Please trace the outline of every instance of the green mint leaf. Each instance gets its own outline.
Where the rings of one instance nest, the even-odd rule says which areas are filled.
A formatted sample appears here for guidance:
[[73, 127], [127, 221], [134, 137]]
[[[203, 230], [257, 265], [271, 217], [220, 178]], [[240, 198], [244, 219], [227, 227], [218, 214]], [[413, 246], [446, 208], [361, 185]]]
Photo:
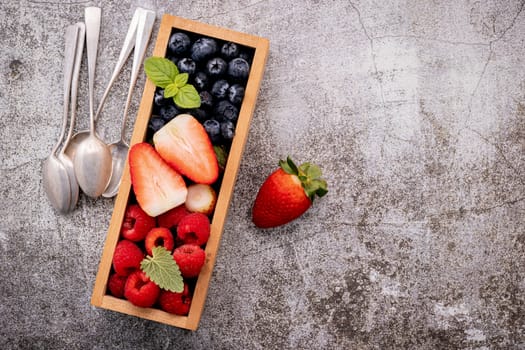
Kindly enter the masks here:
[[157, 86], [161, 88], [165, 88], [169, 85], [173, 83], [179, 72], [175, 64], [170, 60], [166, 58], [160, 57], [148, 57], [144, 63], [144, 70], [149, 79]]
[[183, 279], [177, 264], [168, 250], [161, 246], [153, 247], [152, 254], [154, 256], [148, 256], [141, 261], [141, 270], [155, 283], [161, 288], [170, 291], [178, 293], [182, 292], [184, 288]]
[[188, 78], [189, 78], [189, 74], [187, 73], [180, 73], [175, 77], [174, 84], [179, 88], [180, 88], [187, 84]]
[[226, 151], [223, 146], [220, 146], [214, 145], [213, 148], [215, 152], [218, 163], [219, 169], [223, 172], [225, 168], [228, 155]]
[[201, 103], [200, 97], [197, 91], [193, 85], [188, 84], [179, 88], [179, 92], [175, 95], [174, 100], [175, 104], [180, 107], [184, 109], [199, 108]]
[[164, 92], [164, 98], [169, 98], [174, 97], [179, 91], [179, 87], [175, 84], [177, 83], [172, 83], [165, 87]]

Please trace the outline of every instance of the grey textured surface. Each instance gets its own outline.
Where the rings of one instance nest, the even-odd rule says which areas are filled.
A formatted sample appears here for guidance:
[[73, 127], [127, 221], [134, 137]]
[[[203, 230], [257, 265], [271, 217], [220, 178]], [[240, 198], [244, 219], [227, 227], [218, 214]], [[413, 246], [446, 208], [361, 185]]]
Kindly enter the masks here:
[[[3, 349], [402, 349], [525, 349], [525, 329], [525, 20], [524, 1], [277, 1], [55, 1], [3, 0], [0, 5], [0, 131], [1, 135], [0, 234], [0, 336]], [[42, 189], [41, 166], [57, 137], [61, 119], [63, 34], [67, 25], [82, 20], [85, 5], [100, 5], [104, 11], [97, 72], [96, 101], [100, 98], [114, 66], [129, 21], [136, 5], [156, 10], [158, 16], [169, 13], [269, 38], [272, 47], [199, 330], [194, 333], [90, 306], [89, 301], [114, 201], [81, 197], [77, 210], [65, 217], [53, 212]], [[310, 160], [322, 166], [331, 191], [299, 220], [280, 228], [262, 231], [250, 224], [250, 209], [258, 187], [279, 159], [289, 154], [299, 162]], [[128, 78], [120, 78], [102, 117], [100, 132], [106, 141], [117, 140]], [[87, 126], [87, 68], [83, 65], [78, 128]], [[131, 112], [136, 112], [141, 89], [137, 89]]]

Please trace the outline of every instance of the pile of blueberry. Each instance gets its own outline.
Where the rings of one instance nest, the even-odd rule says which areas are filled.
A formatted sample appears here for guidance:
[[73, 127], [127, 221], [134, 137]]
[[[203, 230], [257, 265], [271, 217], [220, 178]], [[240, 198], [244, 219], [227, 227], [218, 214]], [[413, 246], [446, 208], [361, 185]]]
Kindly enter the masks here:
[[158, 130], [177, 115], [183, 113], [191, 114], [202, 123], [214, 145], [220, 145], [229, 146], [234, 136], [235, 128], [243, 98], [252, 60], [254, 53], [253, 49], [237, 44], [178, 30], [174, 30], [170, 37], [166, 57], [176, 64], [180, 73], [189, 73], [188, 83], [193, 85], [199, 93], [201, 101], [201, 108], [184, 110], [176, 106], [172, 98], [164, 98], [164, 91], [158, 87], [155, 93], [153, 114], [148, 124], [148, 140]]

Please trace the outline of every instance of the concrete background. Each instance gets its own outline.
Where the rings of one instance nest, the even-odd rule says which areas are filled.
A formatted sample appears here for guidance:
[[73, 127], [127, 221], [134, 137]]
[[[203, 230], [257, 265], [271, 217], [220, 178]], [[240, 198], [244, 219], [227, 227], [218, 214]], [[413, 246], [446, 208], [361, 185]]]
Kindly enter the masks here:
[[[283, 1], [279, 0], [177, 1], [56, 1], [2, 0], [0, 7], [0, 148], [1, 159], [0, 206], [0, 336], [3, 349], [496, 349], [525, 349], [525, 67], [525, 1]], [[61, 123], [63, 36], [66, 25], [83, 20], [84, 6], [97, 5], [104, 9], [97, 71], [96, 100], [100, 99], [116, 60], [131, 16], [137, 5], [156, 10], [157, 14], [169, 13], [269, 38], [272, 46], [199, 330], [194, 333], [90, 306], [89, 301], [114, 201], [82, 197], [76, 210], [68, 216], [58, 215], [51, 207], [42, 189], [41, 166], [56, 140]], [[250, 221], [250, 209], [261, 182], [288, 153], [298, 162], [310, 160], [320, 165], [329, 184], [329, 194], [293, 224], [266, 231], [256, 229]], [[106, 106], [98, 129], [107, 142], [116, 140], [127, 89], [127, 73], [119, 81]], [[87, 126], [87, 67], [82, 68], [77, 129]], [[141, 76], [131, 112], [136, 110], [145, 77]]]

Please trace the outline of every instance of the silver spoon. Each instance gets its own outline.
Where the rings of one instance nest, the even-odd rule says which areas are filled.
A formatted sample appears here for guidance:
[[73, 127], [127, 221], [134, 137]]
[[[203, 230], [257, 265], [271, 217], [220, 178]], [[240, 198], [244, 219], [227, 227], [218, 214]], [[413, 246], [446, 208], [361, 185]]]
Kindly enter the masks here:
[[68, 213], [71, 201], [71, 191], [68, 171], [60, 159], [55, 156], [64, 136], [68, 118], [71, 83], [78, 33], [79, 28], [75, 25], [67, 26], [65, 38], [64, 71], [64, 89], [63, 118], [62, 127], [58, 141], [53, 148], [50, 155], [45, 161], [43, 165], [43, 184], [45, 192], [53, 207], [62, 213]]
[[129, 148], [129, 146], [124, 139], [125, 137], [125, 129], [129, 107], [130, 107], [133, 91], [147, 48], [155, 20], [155, 12], [144, 9], [141, 13], [137, 31], [131, 78], [128, 94], [123, 114], [120, 139], [116, 142], [109, 145], [112, 157], [112, 173], [110, 181], [102, 196], [109, 198], [116, 195], [120, 185], [122, 174]]
[[[122, 50], [121, 50], [117, 64], [113, 72], [109, 83], [103, 95], [95, 114], [95, 122], [97, 121], [103, 106], [109, 94], [110, 90], [134, 47], [138, 22], [140, 14], [143, 9], [139, 7], [136, 10], [132, 18], [125, 40]], [[65, 151], [65, 152], [72, 160], [73, 158], [79, 143], [81, 142], [89, 136], [89, 130], [84, 130], [78, 132], [74, 135]]]
[[108, 183], [111, 176], [111, 169], [112, 165], [111, 154], [107, 145], [95, 133], [94, 106], [94, 92], [95, 70], [100, 30], [101, 16], [101, 9], [97, 7], [87, 7], [85, 10], [86, 34], [86, 41], [88, 61], [89, 108], [90, 114], [90, 129], [89, 136], [79, 144], [74, 156], [74, 168], [77, 180], [82, 191], [88, 196], [94, 198], [99, 197], [104, 191]]
[[85, 23], [80, 22], [75, 25], [78, 27], [78, 34], [76, 46], [76, 50], [71, 85], [71, 120], [67, 136], [63, 146], [57, 157], [62, 161], [68, 173], [71, 193], [71, 198], [69, 211], [72, 211], [75, 207], [78, 201], [79, 193], [79, 186], [75, 175], [74, 166], [71, 158], [65, 154], [65, 152], [71, 139], [76, 116], [76, 111], [78, 87], [80, 67], [84, 48], [85, 36]]

